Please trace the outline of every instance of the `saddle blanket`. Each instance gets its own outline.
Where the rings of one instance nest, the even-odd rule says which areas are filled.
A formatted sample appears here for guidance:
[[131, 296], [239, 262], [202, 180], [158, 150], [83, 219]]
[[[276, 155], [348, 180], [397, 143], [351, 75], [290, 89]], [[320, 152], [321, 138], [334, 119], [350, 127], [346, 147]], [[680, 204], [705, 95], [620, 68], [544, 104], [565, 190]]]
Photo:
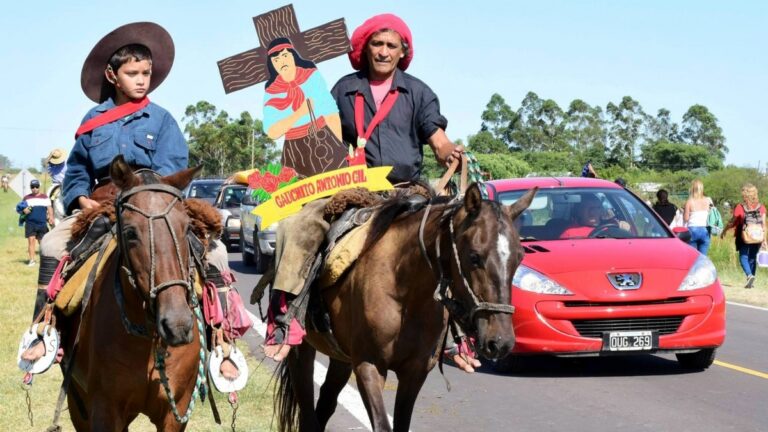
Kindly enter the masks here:
[[319, 282], [320, 288], [324, 288], [334, 285], [349, 267], [357, 260], [361, 253], [369, 232], [372, 218], [369, 218], [366, 222], [353, 229], [343, 236], [328, 254], [324, 263]]
[[[78, 309], [82, 300], [90, 272], [97, 263], [98, 253], [93, 253], [83, 264], [65, 283], [62, 289], [55, 297], [55, 306], [64, 313], [68, 317]], [[103, 258], [98, 264], [95, 281], [99, 279], [106, 263], [116, 249], [117, 241], [112, 237], [107, 246]]]

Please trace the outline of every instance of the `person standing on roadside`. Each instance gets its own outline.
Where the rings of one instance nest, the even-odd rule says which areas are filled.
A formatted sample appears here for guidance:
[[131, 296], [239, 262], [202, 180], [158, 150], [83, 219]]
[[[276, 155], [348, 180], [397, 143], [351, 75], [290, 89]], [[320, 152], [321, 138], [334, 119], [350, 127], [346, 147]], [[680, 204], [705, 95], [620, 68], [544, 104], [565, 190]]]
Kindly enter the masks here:
[[756, 276], [757, 262], [757, 255], [761, 247], [766, 247], [765, 233], [766, 229], [766, 208], [759, 201], [758, 190], [754, 185], [747, 183], [742, 188], [742, 202], [734, 206], [732, 216], [719, 237], [724, 238], [727, 231], [734, 228], [735, 245], [739, 258], [739, 262], [746, 277], [745, 288], [749, 289], [753, 287]]
[[692, 181], [689, 197], [685, 204], [683, 216], [685, 224], [691, 234], [691, 238], [689, 244], [703, 254], [706, 255], [710, 245], [710, 233], [707, 226], [707, 221], [710, 207], [714, 205], [711, 199], [705, 196], [703, 183], [699, 178]]
[[668, 197], [668, 191], [664, 189], [659, 189], [656, 194], [657, 198], [657, 202], [653, 206], [654, 212], [655, 210], [667, 225], [671, 225], [676, 215], [678, 209], [673, 203], [669, 202]]
[[34, 178], [30, 183], [31, 193], [24, 196], [23, 201], [27, 206], [21, 206], [21, 212], [24, 216], [25, 236], [28, 241], [28, 266], [33, 266], [37, 263], [36, 258], [37, 245], [48, 231], [48, 225], [53, 223], [53, 212], [50, 200], [46, 194], [40, 192], [40, 182]]

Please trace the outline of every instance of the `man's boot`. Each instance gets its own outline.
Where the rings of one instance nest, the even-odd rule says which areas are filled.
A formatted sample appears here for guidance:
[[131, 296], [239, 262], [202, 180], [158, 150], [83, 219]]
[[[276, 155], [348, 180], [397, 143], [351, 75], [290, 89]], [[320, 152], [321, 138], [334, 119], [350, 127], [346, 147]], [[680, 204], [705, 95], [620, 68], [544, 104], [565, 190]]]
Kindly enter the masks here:
[[60, 261], [52, 257], [41, 256], [41, 262], [38, 277], [38, 286], [32, 320], [34, 321], [40, 313], [47, 302], [48, 298], [46, 290]]

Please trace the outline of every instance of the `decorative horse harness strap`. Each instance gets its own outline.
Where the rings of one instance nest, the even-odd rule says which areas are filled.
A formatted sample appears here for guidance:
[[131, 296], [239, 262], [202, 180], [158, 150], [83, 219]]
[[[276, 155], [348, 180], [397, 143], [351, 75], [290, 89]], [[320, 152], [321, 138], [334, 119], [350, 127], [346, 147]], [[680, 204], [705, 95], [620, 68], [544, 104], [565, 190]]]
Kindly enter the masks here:
[[482, 312], [514, 314], [515, 309], [513, 305], [480, 301], [470, 286], [462, 269], [456, 242], [453, 218], [458, 207], [449, 205], [440, 217], [441, 225], [448, 218], [451, 245], [455, 264], [463, 282], [463, 286], [472, 300], [469, 311], [449, 293], [448, 289], [452, 284], [452, 280], [444, 275], [440, 252], [441, 236], [439, 230], [435, 244], [436, 264], [437, 270], [432, 264], [425, 246], [424, 235], [424, 229], [432, 206], [431, 202], [426, 208], [419, 229], [419, 243], [422, 254], [431, 270], [435, 273], [438, 283], [433, 297], [444, 305], [454, 319], [461, 323], [468, 325], [473, 322], [477, 313]]
[[[187, 279], [170, 280], [156, 285], [155, 278], [157, 253], [154, 234], [153, 221], [160, 219], [164, 221], [172, 237], [180, 269], [184, 268], [181, 252], [181, 243], [171, 224], [169, 214], [176, 204], [182, 200], [181, 191], [172, 186], [160, 183], [139, 185], [126, 191], [122, 191], [115, 201], [117, 224], [117, 231], [121, 237], [124, 233], [123, 218], [123, 211], [133, 211], [140, 214], [149, 220], [150, 256], [150, 289], [148, 307], [145, 311], [147, 323], [151, 323], [155, 308], [156, 299], [159, 292], [172, 286], [180, 285], [186, 287], [188, 302], [196, 317], [200, 346], [198, 371], [194, 390], [184, 416], [178, 412], [175, 399], [165, 374], [165, 358], [167, 354], [164, 350], [155, 349], [155, 365], [158, 370], [161, 382], [176, 420], [180, 423], [187, 423], [195, 406], [195, 399], [199, 396], [203, 401], [207, 395], [206, 380], [206, 347], [202, 313], [194, 289], [194, 275], [195, 261], [201, 260], [192, 241]], [[164, 210], [156, 214], [151, 214], [127, 202], [131, 196], [144, 191], [160, 192], [170, 194], [173, 198]], [[120, 274], [115, 277], [114, 292], [121, 315], [121, 319], [127, 332], [135, 336], [152, 338], [152, 334], [148, 331], [147, 326], [134, 324], [127, 316]], [[121, 238], [119, 242], [122, 259], [121, 269], [135, 292], [140, 294], [128, 257], [126, 242]]]

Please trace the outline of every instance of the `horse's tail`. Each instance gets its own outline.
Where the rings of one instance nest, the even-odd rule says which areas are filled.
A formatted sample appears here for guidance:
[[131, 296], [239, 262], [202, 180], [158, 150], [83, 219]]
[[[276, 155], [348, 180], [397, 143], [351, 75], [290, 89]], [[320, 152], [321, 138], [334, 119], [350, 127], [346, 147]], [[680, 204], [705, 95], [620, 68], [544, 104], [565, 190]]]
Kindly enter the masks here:
[[298, 423], [298, 401], [294, 392], [287, 359], [285, 359], [276, 369], [274, 375], [276, 379], [275, 383], [274, 402], [274, 413], [277, 417], [278, 421], [278, 432], [291, 432], [297, 429]]

